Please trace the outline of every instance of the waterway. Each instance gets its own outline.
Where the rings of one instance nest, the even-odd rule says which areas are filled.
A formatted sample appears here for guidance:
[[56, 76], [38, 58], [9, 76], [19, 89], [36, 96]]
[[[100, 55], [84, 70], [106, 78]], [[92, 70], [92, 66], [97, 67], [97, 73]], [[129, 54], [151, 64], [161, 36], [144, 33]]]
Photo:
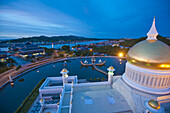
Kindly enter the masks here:
[[[64, 68], [62, 66], [63, 62], [57, 62], [59, 63], [55, 63], [49, 64], [31, 71], [25, 74], [18, 78], [14, 81], [14, 87], [13, 87], [9, 84], [4, 87], [4, 88], [0, 90], [0, 112], [3, 113], [13, 113], [19, 106], [23, 101], [29, 94], [39, 82], [42, 79], [48, 77], [61, 77], [60, 71]], [[71, 60], [67, 61], [67, 65], [66, 67], [69, 71], [69, 76], [77, 75], [78, 77], [78, 79], [82, 79], [93, 80], [98, 79], [98, 78], [107, 80], [107, 76], [95, 70], [92, 66], [86, 67], [82, 67], [79, 61], [81, 60], [84, 61], [84, 59], [74, 59], [76, 60]], [[111, 65], [116, 69], [115, 74], [116, 75], [121, 75], [124, 73], [125, 69], [125, 65], [126, 61], [121, 61], [121, 65], [119, 60], [115, 58], [100, 58], [96, 58], [96, 62], [100, 59], [103, 61], [106, 60], [106, 61], [105, 65], [101, 67], [97, 66], [98, 68], [107, 72], [107, 68]], [[24, 81], [19, 81], [19, 79], [24, 79]], [[90, 59], [86, 59], [88, 60], [89, 63], [90, 61]]]
[[79, 44], [80, 45], [86, 45], [90, 44], [94, 43], [92, 44], [101, 42], [106, 41], [108, 40], [99, 40], [97, 41], [92, 41], [80, 42], [76, 43], [64, 44], [59, 44], [53, 45], [53, 48], [52, 46], [52, 45], [38, 45], [41, 47], [52, 48], [58, 49], [65, 45], [69, 45], [71, 47]]

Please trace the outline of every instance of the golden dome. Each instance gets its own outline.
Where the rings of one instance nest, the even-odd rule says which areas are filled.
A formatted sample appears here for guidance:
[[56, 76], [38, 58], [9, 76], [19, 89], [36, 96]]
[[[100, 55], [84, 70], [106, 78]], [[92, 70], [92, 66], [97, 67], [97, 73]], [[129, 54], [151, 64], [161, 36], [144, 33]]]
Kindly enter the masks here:
[[62, 69], [62, 72], [67, 72], [67, 69], [63, 68], [65, 69]]
[[151, 69], [170, 69], [170, 47], [166, 44], [160, 41], [156, 40], [145, 40], [139, 43], [138, 43], [131, 48], [127, 54], [127, 60], [128, 62], [138, 66], [141, 67]]
[[148, 103], [150, 107], [154, 108], [155, 109], [160, 109], [160, 103], [159, 102], [154, 100], [150, 100]]
[[114, 69], [113, 66], [110, 66], [109, 69], [112, 70]]

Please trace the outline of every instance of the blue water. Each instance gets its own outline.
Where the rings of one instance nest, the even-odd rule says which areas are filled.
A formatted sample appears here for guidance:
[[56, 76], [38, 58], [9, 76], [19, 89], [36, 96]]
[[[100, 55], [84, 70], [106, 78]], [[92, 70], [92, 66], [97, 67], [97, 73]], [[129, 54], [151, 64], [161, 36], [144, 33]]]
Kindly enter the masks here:
[[[64, 44], [59, 44], [53, 45], [53, 48], [58, 49], [65, 45], [69, 45], [71, 47], [79, 44], [80, 45], [87, 45], [92, 43], [94, 43], [92, 44], [97, 43], [105, 41], [108, 41], [106, 40], [99, 40], [97, 41], [89, 41], [76, 43]], [[52, 45], [40, 45], [40, 47], [52, 48]]]
[[[1, 91], [0, 89], [0, 112], [3, 113], [13, 113], [28, 95], [34, 88], [39, 82], [42, 79], [48, 77], [56, 77], [61, 76], [60, 71], [63, 69], [62, 64], [64, 63], [60, 62], [57, 62], [59, 63], [53, 63], [39, 68], [31, 71], [18, 78], [14, 81], [14, 87], [12, 88], [10, 84], [6, 85]], [[107, 76], [95, 70], [90, 66], [91, 67], [82, 67], [79, 61], [82, 60], [84, 61], [84, 59], [77, 59], [73, 60], [67, 61], [67, 67], [66, 67], [69, 71], [69, 76], [76, 75], [78, 76], [78, 79], [86, 79], [88, 80], [96, 78], [103, 78], [107, 80]], [[124, 73], [125, 67], [125, 62], [127, 61], [122, 61], [122, 65], [118, 60], [119, 59], [112, 58], [96, 58], [97, 62], [100, 59], [103, 61], [105, 60], [107, 61], [104, 66], [100, 67], [99, 68], [105, 71], [107, 71], [107, 68], [111, 65], [116, 69], [115, 74], [115, 75], [119, 75]], [[22, 78], [25, 80], [22, 82], [17, 81], [21, 78]], [[89, 63], [90, 61], [90, 59], [86, 59], [88, 60]], [[39, 73], [37, 71], [38, 69]]]

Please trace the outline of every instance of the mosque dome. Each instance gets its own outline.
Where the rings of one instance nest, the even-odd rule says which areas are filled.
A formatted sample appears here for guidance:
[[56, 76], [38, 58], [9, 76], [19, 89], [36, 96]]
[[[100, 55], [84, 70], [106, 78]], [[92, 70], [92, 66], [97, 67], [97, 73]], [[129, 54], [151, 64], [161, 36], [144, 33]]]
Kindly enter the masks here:
[[[131, 48], [128, 52], [126, 57], [128, 62], [126, 63], [126, 67], [125, 72], [123, 75], [123, 80], [129, 85], [141, 91], [142, 91], [155, 94], [165, 94], [169, 93], [170, 88], [169, 87], [170, 71], [170, 47], [164, 43], [158, 40], [157, 39], [156, 37], [158, 34], [155, 27], [155, 18], [154, 18], [152, 26], [150, 30], [147, 34], [147, 39], [138, 43]], [[155, 104], [157, 102], [150, 102], [150, 104], [151, 106]]]
[[130, 63], [140, 67], [152, 69], [170, 69], [170, 47], [166, 44], [160, 41], [156, 40], [145, 40], [141, 42], [132, 47], [127, 54], [127, 61]]
[[139, 43], [138, 43], [131, 48], [127, 54], [127, 60], [128, 62], [137, 66], [149, 69], [161, 70], [166, 69], [170, 69], [170, 47], [166, 44], [162, 42], [157, 40], [156, 37], [158, 34], [155, 25], [155, 19], [154, 17], [153, 23], [151, 28], [147, 34], [148, 38], [145, 40]]

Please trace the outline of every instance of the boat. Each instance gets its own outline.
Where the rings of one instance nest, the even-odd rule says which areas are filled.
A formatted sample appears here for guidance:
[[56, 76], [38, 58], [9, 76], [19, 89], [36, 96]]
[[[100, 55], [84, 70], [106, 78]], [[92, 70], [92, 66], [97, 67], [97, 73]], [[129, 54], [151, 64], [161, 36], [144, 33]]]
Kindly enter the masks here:
[[81, 60], [80, 63], [84, 66], [89, 66], [96, 65], [97, 66], [104, 65], [106, 61], [100, 63], [96, 63], [92, 64], [94, 63], [88, 64], [90, 63], [83, 63]]
[[86, 64], [89, 62], [86, 60], [83, 62]]
[[100, 58], [99, 63], [102, 63], [102, 60]]
[[25, 80], [22, 78], [17, 81], [22, 82]]

